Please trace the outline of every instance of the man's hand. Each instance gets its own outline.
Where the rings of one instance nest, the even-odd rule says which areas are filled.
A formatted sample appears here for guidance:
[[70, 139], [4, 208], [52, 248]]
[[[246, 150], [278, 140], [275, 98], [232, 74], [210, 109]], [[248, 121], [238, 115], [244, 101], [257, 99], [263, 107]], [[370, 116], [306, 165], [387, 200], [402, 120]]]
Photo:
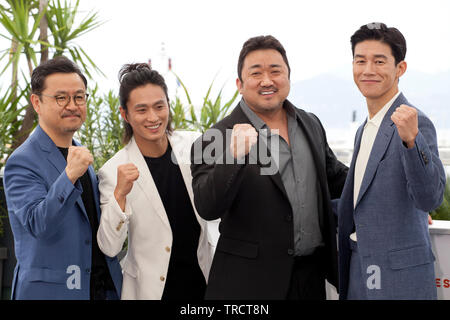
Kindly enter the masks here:
[[88, 168], [93, 162], [93, 157], [89, 150], [85, 147], [75, 146], [70, 146], [68, 150], [67, 163], [65, 170], [68, 177], [70, 181], [74, 184], [78, 179], [80, 177], [86, 172]]
[[133, 186], [134, 181], [138, 180], [139, 174], [138, 168], [132, 163], [127, 164], [119, 165], [117, 169], [117, 183], [116, 187], [114, 191], [114, 195], [117, 202], [123, 211], [125, 211], [126, 197], [131, 191]]
[[248, 124], [235, 124], [232, 131], [230, 147], [230, 151], [234, 158], [239, 159], [243, 157], [249, 153], [252, 146], [257, 143], [257, 139], [258, 133], [252, 125]]
[[415, 139], [418, 133], [418, 113], [416, 109], [403, 104], [395, 110], [391, 117], [391, 119], [397, 127], [398, 133], [402, 141], [406, 144], [408, 148], [412, 148], [415, 143]]

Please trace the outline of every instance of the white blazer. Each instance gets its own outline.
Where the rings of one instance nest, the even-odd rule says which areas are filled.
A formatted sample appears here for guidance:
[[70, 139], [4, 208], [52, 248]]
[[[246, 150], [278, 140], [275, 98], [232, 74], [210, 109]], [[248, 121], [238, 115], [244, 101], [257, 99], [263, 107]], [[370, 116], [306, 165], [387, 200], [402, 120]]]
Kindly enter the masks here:
[[[128, 249], [123, 266], [123, 282], [121, 299], [161, 299], [167, 276], [172, 244], [172, 233], [169, 221], [157, 189], [146, 162], [133, 137], [128, 144], [105, 163], [98, 173], [101, 205], [101, 219], [97, 236], [98, 244], [103, 253], [111, 257], [116, 256], [121, 250], [128, 233]], [[201, 229], [197, 254], [200, 267], [207, 281], [212, 258], [213, 246], [208, 241], [207, 223], [198, 215], [193, 201], [192, 180], [190, 165], [190, 155], [191, 145], [200, 134], [195, 132], [185, 131], [174, 131], [169, 138], [169, 142], [176, 157], [197, 219], [200, 225]], [[139, 169], [139, 178], [135, 181], [131, 192], [127, 195], [125, 213], [120, 208], [113, 194], [117, 179], [117, 166], [131, 162]]]

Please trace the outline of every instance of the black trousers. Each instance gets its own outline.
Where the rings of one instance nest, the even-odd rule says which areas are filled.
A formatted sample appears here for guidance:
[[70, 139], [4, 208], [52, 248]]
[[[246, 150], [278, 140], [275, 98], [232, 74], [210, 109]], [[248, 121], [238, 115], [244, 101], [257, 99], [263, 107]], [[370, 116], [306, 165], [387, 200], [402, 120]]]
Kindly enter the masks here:
[[312, 255], [306, 256], [295, 257], [294, 265], [291, 277], [291, 282], [287, 297], [287, 300], [326, 300], [325, 275], [323, 261], [323, 249], [317, 249]]

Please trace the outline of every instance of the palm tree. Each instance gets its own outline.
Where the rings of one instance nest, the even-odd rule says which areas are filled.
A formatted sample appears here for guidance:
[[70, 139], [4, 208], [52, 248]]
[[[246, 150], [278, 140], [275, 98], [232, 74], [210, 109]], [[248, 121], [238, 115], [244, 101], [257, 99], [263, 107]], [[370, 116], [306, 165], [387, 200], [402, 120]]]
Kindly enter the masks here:
[[[0, 35], [10, 41], [11, 47], [3, 51], [0, 57], [0, 61], [7, 60], [6, 65], [0, 71], [0, 75], [11, 69], [11, 97], [13, 102], [17, 96], [29, 97], [29, 80], [33, 70], [38, 64], [37, 56], [40, 55], [39, 64], [47, 61], [49, 57], [49, 50], [53, 51], [53, 57], [66, 53], [70, 54], [74, 62], [79, 65], [90, 78], [92, 69], [101, 74], [101, 71], [81, 47], [75, 44], [76, 39], [100, 25], [97, 13], [90, 12], [78, 25], [73, 24], [78, 15], [79, 0], [72, 6], [71, 2], [66, 0], [62, 4], [60, 0], [5, 0], [7, 5], [0, 5], [0, 23], [7, 33]], [[11, 151], [18, 147], [28, 136], [36, 124], [36, 114], [26, 98], [21, 100], [24, 111], [17, 113], [19, 104], [12, 104], [7, 108], [2, 108], [12, 116], [13, 130], [8, 133], [12, 135], [12, 142]], [[21, 70], [21, 57], [26, 59], [27, 71]], [[0, 137], [4, 145], [4, 137]], [[26, 84], [21, 88], [21, 82]], [[21, 93], [26, 90], [26, 94]]]

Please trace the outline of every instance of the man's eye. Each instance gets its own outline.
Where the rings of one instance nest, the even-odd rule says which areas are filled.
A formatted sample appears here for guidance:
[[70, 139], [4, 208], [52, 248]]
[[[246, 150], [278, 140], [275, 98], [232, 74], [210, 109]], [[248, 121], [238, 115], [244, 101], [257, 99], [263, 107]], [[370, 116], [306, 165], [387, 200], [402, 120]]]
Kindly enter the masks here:
[[256, 76], [261, 74], [261, 72], [255, 72], [251, 73], [251, 75]]
[[66, 101], [67, 99], [67, 97], [65, 96], [57, 96], [55, 97], [57, 101], [62, 102]]
[[83, 102], [85, 100], [85, 96], [83, 95], [77, 95], [73, 98], [78, 102]]

